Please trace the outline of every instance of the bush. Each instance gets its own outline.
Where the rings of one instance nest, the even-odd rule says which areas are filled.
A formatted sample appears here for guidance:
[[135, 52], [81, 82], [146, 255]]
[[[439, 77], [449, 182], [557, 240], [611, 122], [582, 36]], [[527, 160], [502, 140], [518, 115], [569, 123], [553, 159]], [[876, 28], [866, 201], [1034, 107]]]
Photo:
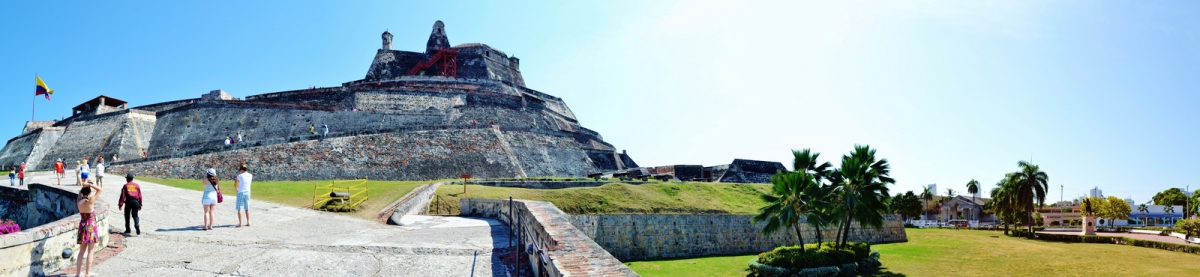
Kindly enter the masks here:
[[815, 244], [808, 244], [804, 246], [807, 251], [802, 252], [800, 246], [782, 246], [771, 251], [762, 253], [748, 264], [755, 276], [789, 276], [793, 274], [797, 276], [835, 276], [839, 274], [852, 274], [859, 273], [859, 268], [872, 271], [878, 269], [881, 264], [878, 260], [879, 253], [870, 250], [870, 244], [862, 242], [850, 242], [842, 249], [837, 249], [833, 243], [826, 243], [819, 246]]
[[0, 221], [0, 235], [20, 232], [20, 227], [15, 221], [11, 220], [6, 220], [4, 221]]
[[847, 264], [842, 264], [840, 267], [841, 274], [838, 276], [846, 276], [848, 277], [853, 276], [858, 272], [857, 265], [854, 263], [845, 263]]
[[753, 276], [762, 277], [784, 277], [789, 275], [789, 271], [784, 268], [767, 265], [760, 263], [758, 258], [749, 260], [749, 268]]
[[1060, 234], [1037, 234], [1036, 238], [1040, 240], [1075, 243], [1101, 243], [1110, 244], [1115, 243], [1122, 238], [1118, 237], [1096, 236], [1071, 235]]
[[1128, 238], [1123, 238], [1115, 243], [1135, 246], [1153, 248], [1185, 253], [1200, 254], [1200, 247], [1196, 246], [1169, 243], [1147, 240], [1143, 240]]
[[803, 269], [799, 271], [792, 276], [801, 277], [830, 277], [839, 276], [842, 272], [840, 267], [829, 266], [825, 267]]

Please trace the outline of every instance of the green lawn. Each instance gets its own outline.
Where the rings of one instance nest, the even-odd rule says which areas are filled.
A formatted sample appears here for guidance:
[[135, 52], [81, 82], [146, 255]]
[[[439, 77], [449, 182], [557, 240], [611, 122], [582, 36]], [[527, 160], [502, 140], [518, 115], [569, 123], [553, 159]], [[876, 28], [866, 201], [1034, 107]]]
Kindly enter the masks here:
[[[323, 180], [321, 181], [255, 181], [252, 185], [252, 199], [260, 200], [283, 204], [296, 207], [311, 208], [314, 194], [314, 185], [328, 185], [331, 181]], [[381, 209], [402, 197], [415, 188], [421, 185], [438, 181], [372, 181], [367, 184], [370, 196], [358, 211], [347, 214], [357, 217], [373, 220], [375, 216]], [[137, 179], [169, 186], [199, 191], [203, 190], [201, 180], [175, 179], [166, 179], [146, 177], [137, 177]], [[228, 198], [236, 195], [236, 188], [232, 180], [220, 180], [222, 191]], [[233, 201], [233, 199], [226, 199], [226, 201]]]
[[[876, 245], [871, 248], [881, 252], [882, 270], [873, 276], [1200, 276], [1200, 255], [1121, 245], [1047, 242], [1006, 237], [998, 231], [943, 230], [935, 229], [907, 229], [910, 242]], [[627, 263], [633, 270], [646, 277], [667, 276], [747, 276], [746, 263], [756, 255], [712, 257], [691, 259], [631, 262]]]
[[[463, 188], [460, 184], [440, 186], [436, 193], [440, 199], [441, 214], [446, 214], [447, 206], [451, 214], [458, 214], [459, 198], [507, 199], [511, 196], [515, 199], [546, 201], [550, 202], [568, 214], [605, 214], [622, 213], [645, 214], [748, 214], [757, 213], [757, 209], [765, 205], [759, 196], [770, 188], [767, 184], [690, 183], [672, 183], [637, 185], [613, 183], [597, 187], [557, 189], [530, 189], [468, 185], [467, 193], [463, 195]], [[430, 205], [431, 212], [438, 209], [438, 205]]]

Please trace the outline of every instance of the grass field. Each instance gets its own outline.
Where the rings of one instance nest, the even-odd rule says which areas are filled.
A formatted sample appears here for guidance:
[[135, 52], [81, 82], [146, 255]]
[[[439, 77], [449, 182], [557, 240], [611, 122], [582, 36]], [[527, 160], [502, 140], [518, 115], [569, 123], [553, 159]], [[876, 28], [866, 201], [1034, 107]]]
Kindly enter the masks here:
[[[757, 213], [757, 209], [766, 204], [758, 197], [769, 189], [769, 185], [694, 183], [682, 183], [634, 185], [613, 183], [597, 187], [554, 189], [529, 189], [468, 185], [467, 193], [463, 194], [463, 185], [442, 185], [436, 192], [441, 201], [434, 204], [440, 204], [441, 214], [446, 214], [448, 209], [453, 215], [459, 212], [459, 198], [507, 199], [511, 196], [515, 199], [546, 201], [550, 202], [568, 214], [611, 214], [615, 213], [656, 214], [686, 213], [691, 214], [748, 214]], [[431, 212], [438, 209], [437, 205], [431, 205]]]
[[[872, 276], [1200, 276], [1200, 255], [1121, 245], [1047, 242], [1006, 237], [1000, 231], [943, 230], [935, 229], [907, 229], [909, 242], [875, 245], [871, 249], [881, 252], [882, 270]], [[747, 261], [756, 257], [754, 255], [671, 260], [632, 262], [627, 263], [633, 270], [646, 277], [663, 276], [746, 276]]]
[[[304, 208], [311, 208], [314, 194], [313, 189], [316, 184], [327, 185], [331, 181], [326, 180], [322, 181], [255, 181], [252, 185], [252, 199], [266, 201]], [[348, 215], [373, 220], [376, 214], [384, 207], [399, 199], [415, 188], [421, 185], [439, 181], [369, 181], [368, 184], [370, 196], [358, 211], [345, 213]], [[138, 177], [137, 179], [169, 186], [199, 191], [204, 190], [200, 180], [149, 178], [151, 177]], [[233, 196], [237, 193], [233, 180], [220, 180], [222, 191], [226, 196]], [[230, 198], [225, 201], [232, 201]]]

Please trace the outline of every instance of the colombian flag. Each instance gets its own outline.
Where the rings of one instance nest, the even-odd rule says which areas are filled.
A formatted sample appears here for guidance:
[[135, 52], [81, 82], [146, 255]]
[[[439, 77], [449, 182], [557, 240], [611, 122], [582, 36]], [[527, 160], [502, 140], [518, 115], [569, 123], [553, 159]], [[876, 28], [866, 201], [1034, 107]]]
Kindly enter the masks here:
[[50, 99], [50, 95], [54, 93], [54, 90], [48, 88], [41, 78], [37, 76], [35, 76], [36, 80], [36, 91], [35, 96], [38, 95], [43, 95], [43, 93], [48, 101]]

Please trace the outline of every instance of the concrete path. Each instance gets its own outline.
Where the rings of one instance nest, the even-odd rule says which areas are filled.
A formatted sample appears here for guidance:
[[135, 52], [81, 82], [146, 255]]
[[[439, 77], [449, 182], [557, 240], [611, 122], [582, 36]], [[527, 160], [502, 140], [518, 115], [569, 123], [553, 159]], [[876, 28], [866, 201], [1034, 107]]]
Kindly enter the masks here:
[[[497, 220], [459, 217], [405, 216], [405, 227], [385, 225], [363, 219], [260, 201], [252, 200], [250, 204], [253, 226], [236, 228], [237, 218], [234, 210], [235, 196], [227, 194], [223, 203], [216, 206], [214, 231], [202, 231], [200, 192], [135, 180], [142, 186], [147, 201], [141, 212], [142, 235], [125, 238], [125, 250], [92, 269], [98, 276], [504, 276], [507, 271], [492, 249], [507, 247], [508, 230]], [[108, 179], [102, 197], [115, 208], [123, 178]], [[48, 173], [34, 174], [30, 183], [54, 184], [53, 174]], [[112, 231], [125, 231], [123, 214], [113, 214]], [[232, 186], [223, 187], [229, 194]]]

